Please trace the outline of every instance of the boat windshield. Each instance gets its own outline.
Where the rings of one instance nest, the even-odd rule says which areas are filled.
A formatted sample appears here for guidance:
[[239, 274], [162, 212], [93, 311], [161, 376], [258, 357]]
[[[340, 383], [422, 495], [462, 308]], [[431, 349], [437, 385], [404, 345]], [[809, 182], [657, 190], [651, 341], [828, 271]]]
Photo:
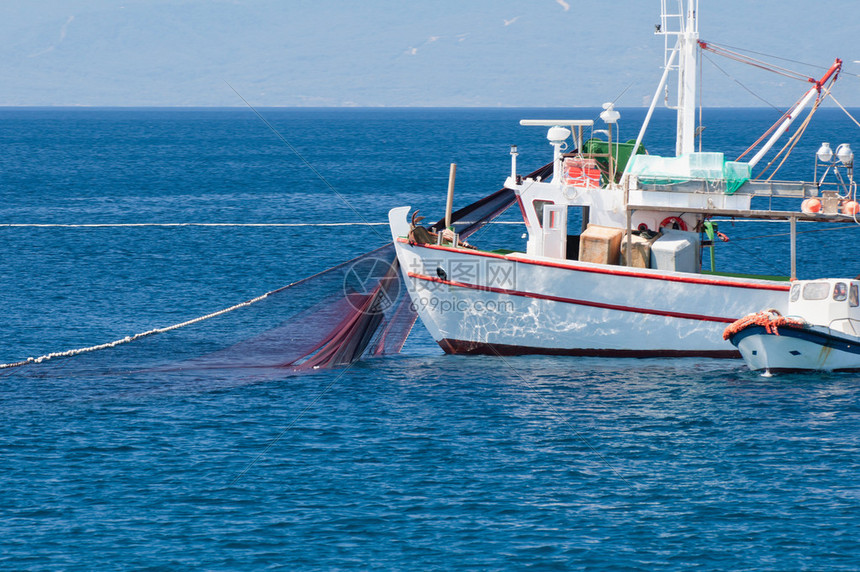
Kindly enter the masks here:
[[834, 301], [843, 301], [847, 299], [848, 292], [847, 285], [843, 282], [837, 282], [834, 288], [833, 297]]
[[791, 290], [790, 298], [790, 302], [797, 302], [800, 297], [801, 291], [802, 288], [800, 284], [795, 284]]
[[803, 300], [822, 300], [827, 298], [830, 290], [830, 284], [827, 282], [812, 282], [804, 285], [803, 290]]

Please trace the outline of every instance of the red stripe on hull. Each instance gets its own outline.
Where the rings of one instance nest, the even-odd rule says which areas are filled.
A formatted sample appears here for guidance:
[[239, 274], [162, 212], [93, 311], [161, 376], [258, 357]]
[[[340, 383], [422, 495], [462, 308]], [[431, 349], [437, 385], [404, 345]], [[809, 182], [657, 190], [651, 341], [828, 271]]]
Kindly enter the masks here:
[[700, 321], [715, 322], [731, 324], [736, 320], [730, 318], [718, 317], [667, 311], [632, 307], [560, 297], [551, 295], [527, 292], [459, 282], [408, 272], [408, 276], [413, 278], [462, 288], [530, 298], [612, 310]]
[[668, 357], [676, 358], [683, 357], [702, 357], [724, 359], [737, 359], [741, 358], [740, 352], [733, 350], [631, 350], [611, 349], [567, 348], [549, 348], [487, 343], [449, 339], [444, 339], [437, 342], [447, 354], [474, 355], [499, 355], [503, 356], [526, 355], [548, 355], [590, 357], [643, 358]]
[[[569, 263], [558, 263], [536, 260], [526, 260], [499, 254], [437, 245], [423, 244], [414, 244], [418, 247], [457, 253], [462, 255], [486, 257], [507, 260], [518, 263], [564, 269], [579, 272], [585, 272], [657, 280], [748, 289], [756, 289], [789, 292], [790, 284], [767, 284], [689, 277], [651, 274], [626, 270], [621, 267], [590, 267]], [[398, 238], [398, 242], [408, 243], [408, 239]]]

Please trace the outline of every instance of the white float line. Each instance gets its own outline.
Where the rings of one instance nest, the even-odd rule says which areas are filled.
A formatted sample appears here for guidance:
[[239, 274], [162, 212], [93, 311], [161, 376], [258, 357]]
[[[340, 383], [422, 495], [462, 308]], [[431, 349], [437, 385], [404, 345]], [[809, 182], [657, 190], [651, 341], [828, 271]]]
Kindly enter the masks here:
[[[102, 223], [80, 224], [42, 223], [0, 223], [0, 228], [97, 228], [146, 227], [335, 227], [358, 226], [387, 226], [387, 222], [336, 222], [332, 223]], [[757, 222], [778, 223], [787, 221], [772, 220], [722, 219], [711, 219], [715, 222], [737, 223], [746, 222]], [[486, 224], [493, 225], [525, 225], [520, 221], [497, 221]], [[801, 222], [815, 222], [813, 221], [797, 221]]]
[[389, 224], [382, 222], [375, 223], [353, 222], [343, 222], [341, 223], [106, 223], [82, 224], [2, 223], [0, 227], [19, 228], [27, 227], [32, 228], [97, 228], [120, 227], [328, 227], [351, 226], [379, 226]]
[[68, 357], [100, 350], [111, 348], [153, 335], [163, 333], [184, 327], [228, 313], [241, 308], [246, 307], [265, 299], [272, 294], [283, 289], [281, 288], [227, 308], [183, 322], [161, 328], [157, 328], [110, 342], [93, 346], [46, 354], [38, 357], [31, 357], [18, 362], [0, 364], [0, 369], [12, 368], [34, 363], [41, 363], [59, 357]]
[[[104, 223], [82, 224], [38, 223], [0, 223], [0, 228], [103, 228], [126, 227], [334, 227], [357, 226], [388, 226], [388, 222], [375, 222], [371, 223], [357, 222], [340, 222], [338, 223]], [[510, 225], [523, 225], [523, 222], [496, 222], [487, 224]]]

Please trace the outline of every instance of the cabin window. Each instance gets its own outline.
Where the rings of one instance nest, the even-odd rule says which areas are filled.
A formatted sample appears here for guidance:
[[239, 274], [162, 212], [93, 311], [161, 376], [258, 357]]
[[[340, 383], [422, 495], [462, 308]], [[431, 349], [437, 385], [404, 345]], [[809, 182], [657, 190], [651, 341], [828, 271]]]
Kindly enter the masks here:
[[800, 296], [801, 292], [801, 286], [802, 285], [796, 284], [792, 287], [790, 297], [790, 302], [797, 302]]
[[543, 216], [544, 208], [548, 205], [552, 205], [556, 204], [552, 201], [535, 199], [532, 203], [537, 215], [538, 223], [542, 228], [543, 224]]
[[802, 294], [804, 300], [823, 300], [827, 298], [830, 290], [830, 286], [828, 282], [812, 282], [804, 285]]
[[849, 303], [849, 307], [856, 307], [860, 306], [860, 288], [857, 284], [853, 284], [850, 286]]
[[834, 301], [843, 301], [847, 299], [847, 285], [842, 282], [837, 282], [834, 288], [833, 297]]

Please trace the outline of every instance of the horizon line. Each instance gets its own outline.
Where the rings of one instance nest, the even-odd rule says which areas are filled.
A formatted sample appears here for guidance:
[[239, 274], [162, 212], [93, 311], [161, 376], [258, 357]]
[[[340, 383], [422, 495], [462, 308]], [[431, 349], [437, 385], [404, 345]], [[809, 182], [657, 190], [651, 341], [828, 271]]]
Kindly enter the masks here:
[[[358, 106], [353, 105], [343, 106], [275, 105], [255, 106], [260, 109], [350, 110], [398, 110], [445, 109], [458, 110], [481, 109], [519, 109], [542, 110], [579, 109], [587, 110], [600, 109], [600, 105], [586, 106], [513, 106], [439, 105], [391, 106], [380, 105]], [[23, 105], [6, 105], [0, 104], [0, 110], [27, 109], [34, 110], [38, 109], [93, 110], [99, 109], [114, 110], [151, 109], [176, 110], [220, 110], [247, 109], [246, 105], [93, 105], [75, 104]], [[774, 109], [771, 107], [750, 105], [748, 106], [703, 106], [702, 109]], [[616, 109], [648, 109], [648, 106], [620, 106]], [[663, 110], [671, 112], [676, 110], [663, 106], [658, 106], [655, 111]], [[846, 105], [847, 109], [860, 109], [858, 105]], [[840, 109], [834, 105], [833, 109]]]

